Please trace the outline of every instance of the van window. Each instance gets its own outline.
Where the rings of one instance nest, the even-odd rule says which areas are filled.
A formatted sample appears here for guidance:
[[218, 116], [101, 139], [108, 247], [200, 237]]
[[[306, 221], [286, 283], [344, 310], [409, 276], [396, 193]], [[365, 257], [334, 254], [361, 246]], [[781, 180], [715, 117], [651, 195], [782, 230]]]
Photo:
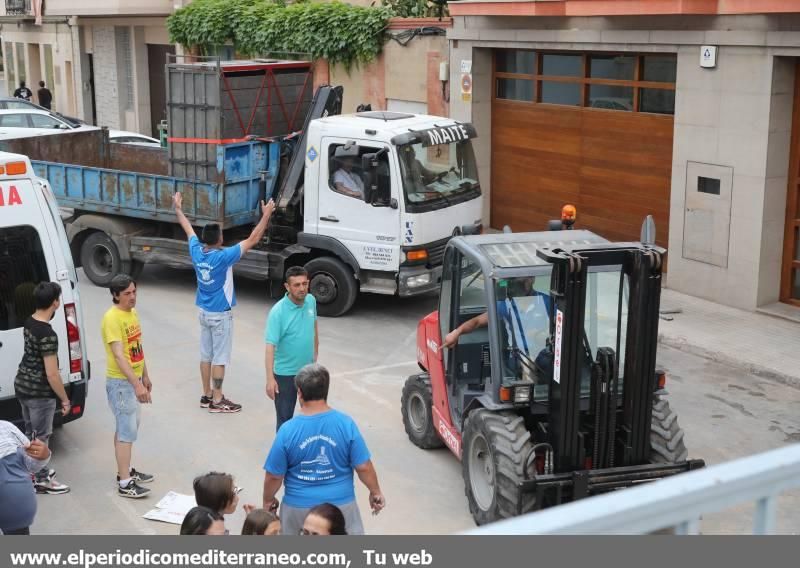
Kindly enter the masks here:
[[45, 257], [38, 232], [31, 226], [0, 227], [0, 331], [22, 327], [26, 318], [35, 311], [33, 300], [33, 288], [40, 282], [50, 280]]

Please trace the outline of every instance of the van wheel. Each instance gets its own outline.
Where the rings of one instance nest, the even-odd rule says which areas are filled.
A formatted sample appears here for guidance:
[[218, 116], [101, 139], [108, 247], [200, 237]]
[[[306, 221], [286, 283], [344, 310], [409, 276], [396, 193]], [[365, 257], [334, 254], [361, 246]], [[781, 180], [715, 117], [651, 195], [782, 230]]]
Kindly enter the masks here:
[[357, 283], [352, 274], [352, 270], [339, 260], [331, 257], [322, 257], [311, 260], [304, 266], [309, 275], [309, 291], [315, 298], [317, 302], [317, 311], [319, 315], [331, 317], [338, 317], [349, 311], [355, 300], [358, 292]]
[[118, 248], [111, 238], [105, 233], [99, 231], [91, 234], [83, 242], [80, 253], [81, 263], [87, 276], [91, 282], [98, 286], [108, 286], [112, 278], [123, 271], [123, 267]]

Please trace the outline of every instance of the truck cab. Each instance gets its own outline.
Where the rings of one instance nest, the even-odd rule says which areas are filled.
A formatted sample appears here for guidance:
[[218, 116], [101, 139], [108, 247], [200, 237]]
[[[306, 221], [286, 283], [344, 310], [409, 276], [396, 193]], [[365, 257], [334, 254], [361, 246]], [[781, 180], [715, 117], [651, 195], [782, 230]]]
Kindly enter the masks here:
[[[359, 291], [407, 296], [439, 289], [445, 245], [453, 235], [479, 232], [481, 220], [481, 190], [471, 139], [477, 135], [473, 126], [440, 117], [380, 111], [326, 117], [311, 122], [306, 136], [304, 206], [302, 232], [298, 237], [298, 243], [322, 248], [331, 247], [354, 268]], [[315, 285], [312, 273], [312, 293], [324, 298], [331, 286], [321, 281]]]

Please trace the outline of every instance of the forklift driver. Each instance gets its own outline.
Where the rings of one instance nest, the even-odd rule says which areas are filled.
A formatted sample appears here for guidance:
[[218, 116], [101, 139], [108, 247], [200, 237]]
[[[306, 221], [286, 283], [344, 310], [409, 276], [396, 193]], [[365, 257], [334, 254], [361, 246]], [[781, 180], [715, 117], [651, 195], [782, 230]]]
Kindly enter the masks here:
[[[496, 301], [497, 314], [503, 325], [510, 349], [517, 348], [531, 358], [535, 358], [545, 348], [553, 312], [553, 302], [550, 296], [534, 290], [535, 277], [528, 277], [508, 279], [500, 282], [499, 286], [507, 288], [507, 297]], [[445, 337], [443, 347], [450, 348], [454, 347], [462, 334], [472, 332], [478, 328], [488, 326], [488, 312], [484, 312], [460, 325]]]

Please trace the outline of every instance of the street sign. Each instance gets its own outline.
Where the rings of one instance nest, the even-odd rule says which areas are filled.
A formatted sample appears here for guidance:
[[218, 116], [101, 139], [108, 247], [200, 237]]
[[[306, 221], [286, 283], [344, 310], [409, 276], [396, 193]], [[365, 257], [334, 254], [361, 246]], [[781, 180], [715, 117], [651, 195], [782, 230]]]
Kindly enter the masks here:
[[471, 73], [463, 73], [461, 79], [461, 89], [462, 101], [467, 102], [471, 102], [472, 84], [472, 78]]

